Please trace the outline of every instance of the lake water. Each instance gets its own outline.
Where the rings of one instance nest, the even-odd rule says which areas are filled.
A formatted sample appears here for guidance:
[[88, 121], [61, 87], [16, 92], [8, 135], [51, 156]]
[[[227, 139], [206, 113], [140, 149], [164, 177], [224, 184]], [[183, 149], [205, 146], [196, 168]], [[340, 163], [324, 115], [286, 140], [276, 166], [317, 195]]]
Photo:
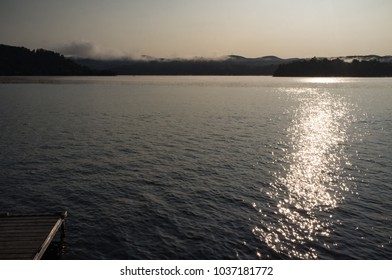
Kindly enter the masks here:
[[392, 259], [392, 79], [232, 77], [119, 77], [24, 77], [0, 78], [0, 212], [22, 213], [68, 211], [70, 215], [66, 225], [66, 236], [61, 259]]

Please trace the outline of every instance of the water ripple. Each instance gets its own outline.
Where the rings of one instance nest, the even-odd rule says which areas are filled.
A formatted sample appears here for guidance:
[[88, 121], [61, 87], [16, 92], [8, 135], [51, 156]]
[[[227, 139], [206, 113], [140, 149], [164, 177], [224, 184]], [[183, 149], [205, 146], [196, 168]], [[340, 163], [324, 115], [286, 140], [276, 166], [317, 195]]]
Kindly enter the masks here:
[[346, 184], [347, 178], [342, 178], [344, 168], [348, 163], [342, 145], [346, 139], [346, 130], [350, 123], [350, 112], [348, 106], [343, 98], [332, 94], [327, 91], [323, 91], [312, 89], [289, 89], [288, 94], [301, 103], [295, 111], [291, 126], [287, 130], [288, 136], [287, 151], [284, 156], [282, 167], [285, 170], [275, 174], [277, 180], [271, 183], [270, 190], [267, 194], [276, 202], [274, 214], [278, 217], [272, 222], [262, 222], [262, 225], [254, 229], [254, 234], [259, 237], [271, 248], [275, 251], [296, 258], [318, 258], [318, 253], [312, 244], [321, 242], [321, 238], [330, 236], [331, 226], [334, 222], [333, 215], [333, 209], [337, 207], [350, 187]]
[[315, 258], [392, 259], [392, 253], [392, 184], [392, 121], [392, 79], [284, 79], [268, 77], [123, 77], [35, 77], [12, 79], [0, 84], [0, 212], [55, 212], [66, 209], [70, 215], [67, 221], [67, 251], [61, 258], [72, 259], [289, 259]]

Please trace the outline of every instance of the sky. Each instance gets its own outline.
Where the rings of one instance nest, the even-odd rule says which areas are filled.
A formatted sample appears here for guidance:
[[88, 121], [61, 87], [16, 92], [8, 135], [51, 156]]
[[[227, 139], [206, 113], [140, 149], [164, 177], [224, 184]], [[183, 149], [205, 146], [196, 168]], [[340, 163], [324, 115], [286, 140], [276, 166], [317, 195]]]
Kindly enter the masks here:
[[150, 0], [0, 0], [0, 43], [18, 46], [24, 46], [31, 49], [42, 48], [58, 51], [66, 55], [74, 55], [106, 58], [120, 56], [137, 57], [141, 55], [148, 55], [156, 57], [217, 57], [234, 54], [249, 57], [259, 57], [269, 55], [275, 55], [283, 58], [296, 57], [327, 57], [349, 55], [392, 55], [392, 1], [386, 0]]

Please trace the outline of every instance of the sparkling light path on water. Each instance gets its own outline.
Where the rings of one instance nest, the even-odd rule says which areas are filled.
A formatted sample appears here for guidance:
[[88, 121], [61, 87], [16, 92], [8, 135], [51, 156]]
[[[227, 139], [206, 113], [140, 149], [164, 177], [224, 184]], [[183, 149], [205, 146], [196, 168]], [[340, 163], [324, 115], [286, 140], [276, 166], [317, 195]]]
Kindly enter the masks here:
[[[344, 166], [350, 164], [345, 157], [342, 144], [346, 138], [346, 131], [349, 121], [349, 107], [341, 96], [334, 95], [324, 89], [312, 88], [295, 89], [285, 89], [289, 97], [299, 102], [299, 106], [294, 110], [292, 123], [287, 131], [288, 139], [287, 148], [284, 153], [280, 171], [273, 176], [277, 179], [270, 184], [270, 188], [267, 195], [275, 201], [277, 205], [273, 205], [275, 218], [265, 223], [261, 218], [261, 225], [254, 228], [253, 233], [270, 248], [277, 253], [285, 255], [290, 258], [311, 259], [318, 258], [318, 253], [311, 245], [327, 239], [331, 232], [331, 226], [334, 222], [333, 211], [344, 198], [344, 194], [349, 188], [342, 179]], [[328, 249], [332, 244], [323, 241], [324, 247]]]

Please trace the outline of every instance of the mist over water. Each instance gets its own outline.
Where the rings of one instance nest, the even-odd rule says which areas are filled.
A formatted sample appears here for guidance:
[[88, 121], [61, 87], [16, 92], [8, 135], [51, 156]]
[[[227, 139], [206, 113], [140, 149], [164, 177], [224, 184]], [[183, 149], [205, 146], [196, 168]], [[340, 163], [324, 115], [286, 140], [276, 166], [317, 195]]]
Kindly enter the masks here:
[[0, 211], [14, 213], [68, 210], [66, 249], [61, 258], [68, 259], [348, 259], [390, 259], [392, 255], [392, 184], [392, 148], [390, 142], [392, 130], [392, 79], [311, 79], [254, 77], [121, 77], [2, 78], [0, 86], [0, 186], [1, 190]]

